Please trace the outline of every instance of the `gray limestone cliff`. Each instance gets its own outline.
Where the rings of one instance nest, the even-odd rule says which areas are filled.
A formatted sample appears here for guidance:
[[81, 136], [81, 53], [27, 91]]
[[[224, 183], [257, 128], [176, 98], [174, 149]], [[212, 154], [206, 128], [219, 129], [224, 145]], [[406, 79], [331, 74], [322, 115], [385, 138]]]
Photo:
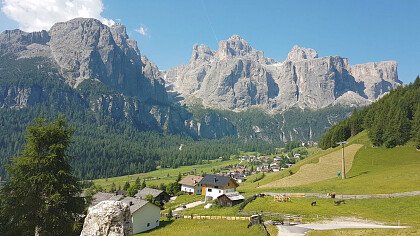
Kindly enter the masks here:
[[263, 52], [254, 49], [241, 37], [235, 35], [227, 40], [220, 41], [218, 51], [213, 51], [205, 45], [194, 45], [192, 55], [189, 63], [166, 71], [164, 77], [169, 85], [168, 90], [177, 96], [178, 100], [188, 104], [201, 104], [205, 107], [220, 109], [240, 111], [252, 107], [260, 107], [275, 112], [284, 110], [290, 107], [295, 107], [316, 109], [339, 104], [347, 106], [362, 106], [370, 103], [401, 84], [398, 79], [396, 62], [377, 62], [351, 66], [346, 58], [334, 56], [319, 57], [317, 52], [313, 49], [300, 47], [295, 45], [288, 54], [287, 59], [282, 62], [277, 62], [264, 56]]
[[184, 108], [170, 101], [165, 86], [165, 82], [162, 78], [163, 74], [159, 71], [158, 67], [139, 51], [136, 41], [129, 38], [125, 26], [118, 24], [108, 27], [96, 19], [84, 18], [77, 18], [69, 21], [57, 23], [48, 31], [27, 33], [20, 30], [6, 30], [0, 34], [0, 67], [1, 71], [0, 96], [0, 108], [11, 109], [23, 109], [35, 106], [39, 104], [58, 104], [62, 107], [75, 102], [89, 112], [105, 115], [115, 122], [128, 121], [141, 131], [148, 131], [152, 130], [165, 133], [184, 134], [195, 137], [221, 137], [236, 131], [227, 122], [209, 122], [193, 119], [193, 115]]

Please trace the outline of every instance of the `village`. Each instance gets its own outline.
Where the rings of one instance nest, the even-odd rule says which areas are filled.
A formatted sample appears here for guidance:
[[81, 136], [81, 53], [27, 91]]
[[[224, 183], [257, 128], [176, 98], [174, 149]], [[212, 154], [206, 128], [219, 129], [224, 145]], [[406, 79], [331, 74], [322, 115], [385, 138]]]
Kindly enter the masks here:
[[[166, 186], [162, 184], [158, 186], [151, 185], [147, 187], [144, 179], [142, 186], [138, 186], [138, 190], [134, 194], [129, 190], [113, 189], [109, 192], [98, 191], [92, 197], [91, 206], [95, 206], [99, 204], [103, 204], [107, 201], [120, 201], [129, 205], [134, 234], [148, 231], [160, 226], [161, 217], [173, 218], [180, 217], [179, 213], [188, 208], [196, 207], [202, 204], [204, 209], [209, 209], [213, 207], [231, 207], [243, 203], [247, 198], [235, 189], [246, 181], [256, 182], [264, 178], [265, 173], [282, 171], [292, 166], [300, 160], [305, 158], [307, 154], [306, 149], [300, 149], [301, 153], [294, 152], [288, 153], [282, 153], [274, 155], [260, 155], [256, 154], [242, 155], [237, 157], [239, 163], [225, 166], [221, 168], [212, 169], [212, 174], [208, 174], [204, 173], [199, 176], [195, 171], [179, 173], [177, 181]], [[199, 200], [186, 204], [182, 203], [169, 208], [165, 205], [173, 205], [177, 198], [182, 195], [197, 196]], [[138, 179], [136, 184], [140, 185]]]

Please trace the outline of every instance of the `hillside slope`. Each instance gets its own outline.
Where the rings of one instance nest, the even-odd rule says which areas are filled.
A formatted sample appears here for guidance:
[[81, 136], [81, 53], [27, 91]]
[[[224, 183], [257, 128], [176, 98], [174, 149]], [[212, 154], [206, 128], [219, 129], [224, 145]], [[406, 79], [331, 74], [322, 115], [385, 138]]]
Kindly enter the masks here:
[[[366, 132], [362, 132], [350, 140], [350, 145], [355, 144], [360, 144], [364, 146], [356, 153], [351, 168], [348, 172], [347, 179], [343, 180], [336, 178], [316, 182], [292, 187], [275, 187], [271, 186], [283, 178], [287, 178], [288, 173], [273, 173], [269, 175], [259, 183], [261, 191], [298, 192], [315, 192], [324, 193], [335, 192], [339, 194], [374, 194], [419, 191], [420, 181], [420, 174], [418, 171], [420, 168], [420, 153], [415, 150], [413, 143], [393, 148], [377, 147], [372, 147], [372, 143], [369, 140]], [[292, 170], [295, 173], [300, 170], [304, 170], [305, 163], [317, 163], [323, 155], [306, 159]], [[243, 186], [247, 189], [251, 189], [253, 186]], [[334, 150], [328, 150], [325, 152], [329, 153]], [[333, 149], [338, 150], [339, 148]]]

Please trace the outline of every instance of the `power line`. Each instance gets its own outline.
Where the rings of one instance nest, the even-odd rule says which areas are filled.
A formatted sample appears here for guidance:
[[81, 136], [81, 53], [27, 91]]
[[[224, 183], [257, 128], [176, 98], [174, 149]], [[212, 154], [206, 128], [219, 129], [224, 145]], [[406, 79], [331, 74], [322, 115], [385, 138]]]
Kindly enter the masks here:
[[204, 4], [203, 0], [200, 0], [201, 3], [205, 14], [207, 20], [212, 32], [217, 45], [219, 41], [216, 35], [215, 31], [211, 22], [208, 14], [207, 9]]

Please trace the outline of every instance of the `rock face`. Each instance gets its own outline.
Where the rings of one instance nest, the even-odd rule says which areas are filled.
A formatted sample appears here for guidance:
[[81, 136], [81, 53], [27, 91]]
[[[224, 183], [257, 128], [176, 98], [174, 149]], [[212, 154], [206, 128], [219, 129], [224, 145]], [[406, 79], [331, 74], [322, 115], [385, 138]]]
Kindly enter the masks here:
[[[0, 108], [11, 109], [24, 109], [40, 104], [59, 104], [60, 108], [72, 103], [77, 103], [82, 109], [99, 114], [97, 118], [103, 117], [114, 122], [129, 122], [139, 131], [152, 131], [209, 138], [220, 137], [237, 132], [229, 121], [213, 116], [209, 118], [196, 119], [184, 108], [168, 100], [168, 94], [165, 88], [165, 82], [162, 78], [163, 74], [159, 71], [158, 67], [145, 56], [140, 53], [134, 40], [129, 39], [124, 26], [119, 23], [109, 27], [95, 19], [85, 18], [77, 18], [66, 22], [57, 23], [48, 31], [28, 33], [18, 30], [8, 30], [0, 33], [0, 77], [7, 79], [0, 81]], [[228, 45], [239, 50], [252, 50], [244, 45]], [[197, 47], [198, 55], [208, 52], [205, 48]], [[196, 58], [200, 61], [206, 58]]]
[[302, 48], [297, 45], [295, 45], [288, 54], [287, 58], [286, 60], [295, 62], [298, 61], [307, 59], [311, 59], [318, 58], [318, 54], [317, 53], [314, 49], [306, 48]]
[[80, 236], [132, 236], [132, 225], [130, 209], [128, 205], [122, 202], [118, 201], [103, 201], [98, 204], [90, 208], [84, 222], [83, 229]]
[[164, 81], [160, 78], [145, 75], [144, 68], [148, 74], [149, 61], [143, 64], [140, 53], [134, 40], [129, 39], [124, 26], [119, 24], [108, 27], [96, 19], [84, 18], [77, 18], [72, 20], [55, 24], [49, 32], [45, 31], [29, 33], [18, 30], [7, 30], [0, 34], [0, 55], [7, 53], [13, 53], [20, 57], [46, 57], [51, 58], [68, 84], [75, 88], [86, 80], [97, 80], [114, 89], [127, 95], [136, 96], [143, 101], [149, 100], [158, 103], [167, 103]]
[[215, 52], [205, 45], [195, 45], [189, 64], [177, 67], [165, 72], [165, 80], [171, 85], [167, 88], [186, 104], [199, 104], [216, 109], [241, 110], [253, 107], [260, 107], [273, 111], [280, 111], [295, 106], [302, 108], [318, 109], [334, 104], [339, 104], [356, 106], [365, 105], [377, 99], [383, 94], [400, 85], [397, 74], [396, 63], [392, 61], [350, 66], [347, 59], [337, 56], [318, 57], [318, 53], [313, 49], [294, 46], [288, 55], [286, 60], [282, 62], [277, 62], [264, 56], [262, 52], [254, 49], [243, 39], [236, 35], [219, 43], [219, 49]]

